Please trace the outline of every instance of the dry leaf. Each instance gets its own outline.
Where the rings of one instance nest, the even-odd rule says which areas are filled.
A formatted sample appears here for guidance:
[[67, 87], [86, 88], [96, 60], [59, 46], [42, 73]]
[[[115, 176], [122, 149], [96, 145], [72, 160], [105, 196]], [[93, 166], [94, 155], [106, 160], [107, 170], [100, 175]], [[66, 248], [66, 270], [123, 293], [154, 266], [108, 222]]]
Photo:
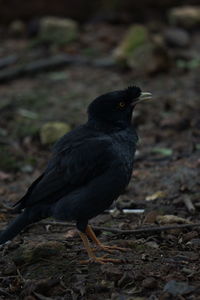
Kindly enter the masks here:
[[180, 217], [173, 215], [159, 215], [158, 217], [157, 215], [156, 221], [161, 224], [171, 224], [175, 223], [182, 224], [188, 224], [192, 223], [188, 220], [181, 217]]
[[2, 171], [0, 171], [0, 180], [6, 180], [11, 178], [12, 177], [11, 174], [6, 173]]
[[72, 238], [76, 236], [77, 234], [77, 230], [75, 229], [70, 229], [72, 230], [68, 230], [67, 233], [64, 234], [64, 238]]
[[7, 219], [5, 214], [4, 213], [0, 213], [0, 220], [1, 222], [5, 222]]
[[155, 223], [158, 215], [158, 212], [156, 211], [149, 211], [151, 212], [147, 213], [143, 222], [145, 224], [151, 224]]
[[162, 191], [159, 191], [155, 192], [155, 193], [151, 195], [146, 197], [145, 200], [148, 201], [153, 201], [159, 198], [163, 198], [166, 197], [166, 192]]

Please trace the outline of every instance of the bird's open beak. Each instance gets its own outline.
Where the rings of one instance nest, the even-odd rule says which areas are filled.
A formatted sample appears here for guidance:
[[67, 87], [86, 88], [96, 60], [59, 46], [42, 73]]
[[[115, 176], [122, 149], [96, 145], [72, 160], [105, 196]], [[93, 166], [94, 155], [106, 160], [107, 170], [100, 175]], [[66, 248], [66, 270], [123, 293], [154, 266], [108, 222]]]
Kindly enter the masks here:
[[152, 98], [152, 94], [148, 92], [142, 92], [140, 96], [137, 100], [133, 102], [133, 106], [134, 105], [145, 100], [148, 100]]

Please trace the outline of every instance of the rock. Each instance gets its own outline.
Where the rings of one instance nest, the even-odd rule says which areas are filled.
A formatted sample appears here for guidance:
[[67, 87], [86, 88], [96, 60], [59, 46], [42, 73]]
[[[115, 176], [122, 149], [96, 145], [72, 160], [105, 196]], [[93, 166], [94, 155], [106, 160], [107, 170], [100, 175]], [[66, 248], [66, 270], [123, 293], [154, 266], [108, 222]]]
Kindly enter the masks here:
[[8, 262], [6, 265], [6, 267], [2, 269], [2, 274], [5, 275], [9, 276], [10, 275], [16, 274], [17, 269], [16, 265], [12, 262]]
[[119, 267], [114, 266], [111, 264], [106, 264], [101, 266], [101, 271], [103, 272], [105, 276], [109, 278], [109, 280], [114, 280], [114, 281], [118, 280], [122, 277], [123, 273], [119, 268]]
[[188, 294], [194, 291], [195, 289], [195, 287], [190, 285], [189, 286], [187, 282], [178, 282], [175, 280], [170, 280], [164, 287], [164, 292], [167, 292], [172, 295], [175, 296]]
[[126, 195], [122, 195], [124, 196], [121, 196], [117, 199], [116, 204], [117, 209], [122, 210], [120, 209], [129, 208], [135, 208], [136, 204], [135, 200], [133, 199], [128, 198]]
[[63, 253], [64, 253], [65, 248], [62, 243], [54, 241], [47, 241], [49, 242], [44, 242], [37, 245], [38, 246], [29, 245], [32, 247], [27, 247], [27, 245], [22, 246], [16, 250], [13, 256], [13, 260], [17, 265], [21, 265], [25, 263], [32, 263], [38, 261], [43, 258], [48, 258], [53, 256], [57, 256], [57, 257]]
[[39, 40], [43, 42], [50, 42], [54, 44], [61, 45], [63, 45], [75, 40], [78, 38], [78, 26], [76, 22], [70, 19], [64, 18], [49, 17], [45, 17], [40, 20], [40, 23], [39, 28], [40, 26], [39, 35]]
[[21, 171], [24, 173], [28, 173], [31, 174], [32, 173], [34, 169], [32, 165], [28, 164], [26, 164], [21, 167]]
[[188, 245], [190, 245], [194, 247], [200, 247], [200, 239], [194, 239], [190, 240], [187, 244]]
[[123, 59], [129, 57], [131, 54], [132, 56], [133, 51], [139, 47], [147, 43], [149, 43], [149, 35], [148, 31], [145, 26], [139, 25], [132, 25], [128, 30], [124, 38], [121, 43], [115, 51], [116, 58], [121, 59]]
[[164, 49], [161, 44], [159, 45], [152, 40], [146, 27], [141, 25], [132, 25], [128, 30], [124, 38], [121, 43], [115, 50], [113, 55], [117, 62], [122, 65], [126, 65], [134, 70], [138, 73], [152, 73], [166, 68], [167, 64], [167, 55]]
[[152, 277], [148, 277], [150, 278], [145, 278], [142, 282], [142, 287], [150, 289], [156, 288], [157, 286], [157, 280]]
[[184, 242], [188, 242], [193, 239], [198, 237], [198, 232], [196, 231], [191, 231], [183, 235], [183, 240]]
[[176, 7], [172, 8], [169, 12], [169, 22], [174, 25], [179, 25], [184, 27], [185, 28], [193, 28], [198, 26], [199, 24], [200, 26], [200, 6], [184, 6], [180, 7]]
[[164, 38], [167, 44], [172, 47], [180, 47], [180, 48], [189, 46], [190, 42], [190, 37], [188, 33], [183, 29], [178, 28], [174, 27], [167, 29], [164, 33]]
[[36, 300], [36, 298], [30, 295], [25, 297], [24, 296], [24, 300]]
[[55, 142], [61, 137], [65, 134], [69, 132], [71, 129], [71, 128], [68, 124], [61, 122], [49, 122], [45, 124], [41, 127], [40, 134], [41, 143], [44, 145], [50, 144]]
[[24, 23], [20, 20], [16, 20], [12, 22], [9, 27], [9, 31], [10, 35], [12, 35], [14, 37], [19, 38], [25, 35], [26, 31], [26, 27]]
[[[30, 280], [30, 279], [25, 282], [23, 291], [22, 291], [21, 297], [24, 299], [22, 296], [27, 296], [28, 298], [28, 295], [40, 293], [41, 295], [41, 297], [37, 297], [37, 299], [46, 299], [44, 300], [53, 299], [51, 298], [45, 297], [50, 295], [52, 291], [52, 288], [59, 284], [60, 280], [59, 278], [46, 278], [44, 279]], [[26, 297], [25, 299], [27, 299]]]
[[150, 242], [146, 242], [145, 245], [149, 248], [155, 249], [159, 249], [159, 246], [156, 242], [152, 241], [148, 241]]

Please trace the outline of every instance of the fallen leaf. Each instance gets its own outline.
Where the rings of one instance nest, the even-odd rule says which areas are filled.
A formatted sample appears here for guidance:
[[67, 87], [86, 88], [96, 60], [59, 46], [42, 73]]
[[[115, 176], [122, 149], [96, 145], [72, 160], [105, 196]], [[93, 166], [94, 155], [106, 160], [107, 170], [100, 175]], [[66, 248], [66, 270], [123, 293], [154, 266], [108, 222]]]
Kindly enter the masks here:
[[6, 180], [11, 178], [12, 177], [11, 174], [6, 173], [2, 171], [0, 171], [0, 180]]
[[20, 108], [19, 108], [17, 112], [20, 116], [25, 117], [31, 119], [36, 119], [38, 118], [38, 114], [37, 113], [26, 109]]
[[5, 222], [6, 220], [7, 219], [5, 214], [4, 213], [0, 213], [0, 220], [1, 222]]
[[155, 193], [151, 195], [146, 197], [145, 200], [148, 201], [153, 201], [159, 198], [163, 198], [166, 197], [166, 192], [162, 191], [159, 191], [155, 192]]
[[75, 238], [73, 237], [77, 236], [77, 230], [75, 229], [70, 229], [72, 230], [68, 230], [67, 233], [64, 234], [64, 238]]
[[188, 224], [192, 223], [188, 220], [184, 218], [173, 215], [160, 215], [156, 217], [156, 221], [161, 224], [171, 224], [175, 223], [182, 224]]
[[164, 156], [168, 156], [172, 155], [173, 152], [172, 149], [168, 148], [164, 148], [156, 147], [152, 149], [151, 152], [154, 153], [160, 154]]
[[0, 187], [0, 195], [4, 195], [6, 192], [7, 191], [5, 187], [1, 186], [3, 187]]

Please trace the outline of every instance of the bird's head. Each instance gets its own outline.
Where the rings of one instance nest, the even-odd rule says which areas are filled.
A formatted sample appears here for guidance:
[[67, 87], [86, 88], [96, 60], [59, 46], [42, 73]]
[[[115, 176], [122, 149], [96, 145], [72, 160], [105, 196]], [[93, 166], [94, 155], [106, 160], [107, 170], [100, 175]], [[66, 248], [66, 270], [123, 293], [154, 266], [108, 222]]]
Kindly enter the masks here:
[[143, 93], [139, 87], [132, 86], [124, 90], [120, 90], [107, 93], [102, 95], [98, 97], [89, 105], [88, 110], [89, 120], [110, 126], [119, 127], [126, 127], [130, 125], [133, 110], [136, 104], [143, 101], [143, 100], [147, 100], [151, 98], [151, 93]]

